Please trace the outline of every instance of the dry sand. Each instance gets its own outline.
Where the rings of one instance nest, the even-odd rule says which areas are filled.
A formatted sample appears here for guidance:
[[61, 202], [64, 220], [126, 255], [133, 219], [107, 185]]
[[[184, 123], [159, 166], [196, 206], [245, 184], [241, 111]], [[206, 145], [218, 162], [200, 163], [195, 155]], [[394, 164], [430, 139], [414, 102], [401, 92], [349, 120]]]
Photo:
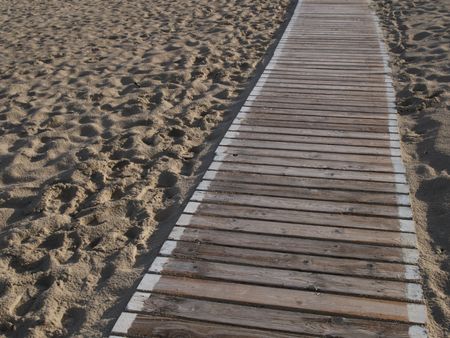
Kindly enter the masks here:
[[0, 0], [0, 335], [15, 337], [99, 336], [108, 332], [149, 262], [152, 247], [148, 240], [155, 228], [178, 212], [201, 168], [201, 158], [218, 139], [223, 128], [233, 115], [233, 106], [242, 101], [243, 92], [287, 15], [291, 0], [147, 1], [90, 0], [64, 1]]
[[397, 92], [397, 100], [405, 161], [407, 165], [408, 177], [411, 186], [414, 217], [417, 223], [421, 254], [421, 266], [423, 274], [426, 300], [429, 308], [430, 326], [430, 337], [444, 338], [450, 336], [450, 142], [450, 0], [421, 1], [405, 0], [374, 0], [378, 14], [384, 26], [391, 53], [392, 66], [395, 76], [395, 85]]

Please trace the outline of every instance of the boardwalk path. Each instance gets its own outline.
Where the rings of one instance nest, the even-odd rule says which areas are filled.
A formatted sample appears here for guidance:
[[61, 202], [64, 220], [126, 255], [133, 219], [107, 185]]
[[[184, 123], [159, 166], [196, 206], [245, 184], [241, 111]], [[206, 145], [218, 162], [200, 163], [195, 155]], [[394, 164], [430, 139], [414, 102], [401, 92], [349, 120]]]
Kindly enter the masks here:
[[273, 58], [218, 148], [216, 157], [150, 269], [113, 329], [113, 334], [134, 337], [286, 337], [329, 335], [343, 337], [425, 337], [424, 323], [426, 319], [417, 265], [418, 255], [406, 181], [400, 154], [394, 98], [386, 57], [375, 17], [364, 0], [307, 0], [299, 3]]

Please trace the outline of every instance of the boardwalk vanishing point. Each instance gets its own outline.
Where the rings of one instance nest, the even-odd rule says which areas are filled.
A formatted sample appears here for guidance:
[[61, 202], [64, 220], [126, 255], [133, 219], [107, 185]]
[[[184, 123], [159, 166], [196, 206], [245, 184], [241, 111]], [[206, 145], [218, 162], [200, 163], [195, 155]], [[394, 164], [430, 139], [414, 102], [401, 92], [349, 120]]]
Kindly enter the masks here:
[[401, 158], [394, 93], [386, 51], [376, 17], [365, 0], [305, 0], [298, 3], [290, 22], [270, 62], [217, 149], [215, 157], [170, 235], [112, 330], [112, 336], [141, 337], [392, 337], [426, 337], [426, 309], [423, 302], [415, 229], [409, 202], [409, 191]]

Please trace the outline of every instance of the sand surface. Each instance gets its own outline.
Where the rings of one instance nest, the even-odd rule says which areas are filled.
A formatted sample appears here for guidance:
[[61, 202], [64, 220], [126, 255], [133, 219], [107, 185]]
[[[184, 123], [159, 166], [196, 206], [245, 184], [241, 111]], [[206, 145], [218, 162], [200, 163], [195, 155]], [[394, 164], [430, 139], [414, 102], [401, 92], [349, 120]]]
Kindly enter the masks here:
[[200, 171], [202, 157], [220, 136], [220, 130], [233, 115], [233, 105], [242, 101], [242, 93], [286, 17], [291, 0], [150, 1], [146, 0], [123, 1], [113, 0], [48, 1], [0, 0], [0, 336], [21, 337], [99, 336], [108, 332], [149, 262], [149, 238], [155, 228], [176, 213]]
[[408, 177], [411, 186], [414, 217], [417, 224], [421, 253], [421, 264], [424, 280], [424, 289], [430, 317], [430, 337], [444, 338], [450, 336], [450, 142], [450, 0], [421, 1], [407, 0], [374, 0], [378, 14], [384, 26], [391, 53], [392, 67], [394, 71], [398, 110], [401, 116], [400, 121], [404, 159], [407, 165]]

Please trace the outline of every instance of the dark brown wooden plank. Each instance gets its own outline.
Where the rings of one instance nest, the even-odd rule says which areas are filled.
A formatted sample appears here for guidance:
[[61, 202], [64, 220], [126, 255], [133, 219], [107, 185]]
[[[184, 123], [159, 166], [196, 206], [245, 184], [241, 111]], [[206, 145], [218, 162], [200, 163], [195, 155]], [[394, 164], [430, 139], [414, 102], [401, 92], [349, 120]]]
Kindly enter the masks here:
[[349, 202], [343, 202], [320, 200], [315, 200], [303, 198], [289, 198], [270, 196], [258, 195], [254, 195], [243, 193], [233, 193], [206, 191], [201, 191], [197, 190], [191, 197], [191, 201], [225, 204], [242, 205], [270, 208], [311, 211], [315, 211], [325, 213], [349, 214], [375, 216], [387, 217], [394, 218], [411, 219], [412, 215], [410, 207], [406, 206], [377, 205], [372, 205], [363, 203]]
[[339, 179], [352, 181], [357, 180], [372, 182], [403, 183], [407, 182], [402, 174], [378, 173], [368, 173], [361, 171], [339, 170], [331, 170], [315, 168], [316, 169], [307, 168], [280, 166], [262, 165], [238, 163], [218, 162], [214, 162], [210, 167], [211, 170], [217, 170], [242, 172], [277, 175], [281, 177], [286, 176], [322, 178]]
[[270, 209], [258, 207], [251, 207], [239, 205], [220, 205], [220, 209], [216, 204], [209, 204], [204, 201], [201, 203], [191, 201], [188, 205], [192, 211], [185, 211], [190, 213], [195, 212], [200, 214], [216, 216], [225, 216], [232, 215], [239, 218], [257, 219], [297, 223], [300, 218], [305, 224], [312, 224], [334, 226], [380, 230], [414, 232], [414, 223], [410, 220], [388, 218], [338, 214], [331, 214], [306, 211], [283, 209], [277, 209], [272, 206]]
[[416, 248], [416, 238], [415, 234], [397, 232], [399, 233], [367, 229], [358, 229], [339, 227], [321, 226], [306, 224], [299, 220], [298, 223], [288, 223], [259, 220], [254, 220], [242, 219], [234, 217], [218, 217], [199, 215], [182, 214], [176, 224], [181, 226], [208, 229], [225, 230], [231, 231], [294, 237], [298, 237], [314, 239], [336, 240], [339, 241], [391, 246], [395, 246]]
[[352, 317], [385, 320], [423, 324], [425, 315], [425, 307], [420, 304], [413, 304], [396, 301], [320, 293], [297, 290], [289, 290], [278, 288], [208, 280], [185, 278], [163, 275], [146, 274], [138, 287], [142, 291], [150, 291], [165, 294], [241, 303], [246, 304], [252, 304], [286, 309], [301, 310], [339, 316], [346, 315]]
[[[324, 144], [340, 145], [361, 146], [367, 147], [390, 148], [393, 141], [382, 140], [362, 139], [343, 138], [333, 137], [314, 136], [282, 134], [277, 134], [275, 130], [270, 133], [259, 132], [257, 128], [248, 128], [251, 130], [246, 132], [248, 126], [244, 125], [242, 129], [240, 128], [236, 131], [233, 130], [226, 133], [226, 138], [247, 139], [260, 140], [301, 143]], [[396, 147], [399, 143], [394, 145], [393, 149]], [[264, 128], [271, 129], [266, 127], [260, 127]]]
[[278, 185], [259, 184], [255, 182], [248, 183], [244, 182], [239, 182], [239, 178], [233, 179], [235, 175], [231, 175], [231, 180], [221, 180], [219, 176], [215, 181], [203, 180], [197, 188], [198, 190], [223, 192], [270, 196], [323, 200], [361, 203], [385, 205], [397, 205], [410, 206], [408, 197], [403, 195], [399, 196], [395, 194], [367, 192], [346, 190], [322, 189], [297, 187], [290, 185], [288, 180], [287, 185]]
[[[280, 149], [278, 150], [296, 150], [338, 153], [346, 154], [349, 153], [351, 154], [374, 155], [391, 157], [394, 156], [399, 157], [400, 153], [398, 149], [392, 149], [369, 147], [360, 146], [321, 144], [306, 144], [290, 142], [271, 141], [259, 140], [241, 140], [224, 138], [220, 144], [223, 146], [229, 146], [251, 148]], [[259, 120], [260, 125], [263, 121]], [[245, 123], [249, 123], [247, 119]]]
[[366, 261], [357, 259], [339, 258], [301, 254], [269, 251], [245, 248], [230, 247], [212, 244], [202, 243], [174, 241], [170, 240], [166, 242], [161, 250], [161, 254], [174, 257], [191, 258], [219, 262], [243, 264], [252, 266], [269, 267], [284, 269], [324, 273], [324, 272], [348, 276], [357, 276], [393, 280], [416, 281], [420, 279], [419, 271], [417, 266], [399, 263]]
[[[391, 132], [391, 130], [386, 127], [368, 126], [364, 125], [360, 126], [348, 124], [317, 123], [298, 122], [292, 121], [275, 121], [259, 119], [252, 119], [243, 119], [239, 120], [240, 124], [261, 126], [278, 127], [301, 129], [322, 130], [345, 131], [365, 133], [377, 133], [385, 137], [394, 134], [398, 140], [397, 132]], [[249, 106], [254, 107], [263, 108], [266, 110], [270, 110], [271, 106]], [[368, 134], [368, 139], [370, 136]]]
[[272, 251], [308, 254], [359, 259], [373, 261], [398, 262], [398, 263], [415, 264], [418, 258], [418, 252], [414, 249], [391, 247], [363, 244], [321, 240], [297, 238], [292, 238], [269, 235], [265, 235], [216, 230], [179, 227], [175, 227], [168, 239], [223, 245], [248, 248], [261, 249]]
[[[319, 100], [300, 101], [296, 102], [290, 102], [287, 100], [281, 100], [277, 101], [270, 99], [265, 100], [260, 99], [245, 102], [244, 107], [268, 107], [290, 109], [307, 109], [313, 107], [316, 109], [320, 109], [324, 111], [330, 110], [332, 111], [339, 110], [351, 112], [366, 112], [375, 114], [378, 113], [388, 113], [388, 107], [373, 107], [370, 105], [358, 105], [353, 102], [339, 105], [337, 101], [334, 105], [329, 102], [322, 102]], [[375, 131], [384, 132], [386, 129], [372, 127], [372, 129], [368, 129], [367, 127], [354, 126], [354, 129], [362, 131]]]
[[129, 337], [134, 337], [138, 338], [147, 337], [184, 337], [207, 338], [233, 338], [237, 337], [248, 338], [258, 338], [266, 336], [277, 338], [284, 338], [299, 337], [301, 335], [278, 332], [253, 329], [227, 325], [222, 325], [208, 322], [204, 322], [192, 320], [185, 320], [176, 318], [157, 316], [159, 315], [152, 316], [141, 314], [124, 313], [118, 320], [132, 323], [126, 330], [122, 327], [118, 325], [113, 329], [113, 333], [120, 334], [125, 334]]
[[[338, 130], [330, 129], [332, 130], [315, 128], [311, 129], [305, 128], [292, 128], [288, 126], [285, 127], [281, 126], [276, 126], [272, 122], [270, 126], [268, 121], [264, 121], [264, 125], [256, 125], [242, 124], [241, 121], [235, 121], [230, 127], [229, 131], [250, 131], [261, 132], [269, 134], [271, 133], [295, 135], [307, 136], [326, 137], [364, 140], [373, 140], [398, 141], [399, 139], [398, 134], [387, 133], [376, 133], [353, 131]], [[266, 108], [260, 112], [271, 112], [276, 113], [276, 110], [271, 110]]]
[[[300, 162], [299, 159], [284, 158], [269, 156], [260, 156], [224, 154], [219, 154], [215, 157], [215, 161], [222, 162], [244, 163], [251, 164], [276, 165], [281, 166], [299, 167], [325, 169], [348, 170], [370, 172], [379, 172], [394, 173], [398, 171], [390, 165], [382, 163], [378, 165], [373, 163], [367, 164], [348, 161], [342, 160], [343, 161], [333, 160], [315, 160], [304, 159]], [[247, 139], [245, 136], [241, 139]], [[242, 138], [234, 138], [238, 140]], [[404, 171], [400, 171], [400, 173], [404, 173]]]
[[317, 116], [312, 116], [301, 114], [296, 115], [292, 114], [287, 114], [268, 112], [260, 112], [256, 113], [252, 112], [247, 112], [241, 113], [237, 116], [238, 119], [245, 118], [265, 119], [279, 121], [301, 122], [320, 123], [345, 124], [350, 124], [354, 123], [360, 125], [369, 125], [380, 126], [387, 127], [392, 126], [387, 120], [366, 118], [346, 117]]
[[361, 319], [345, 318], [313, 314], [272, 309], [225, 303], [220, 303], [202, 300], [138, 292], [128, 306], [130, 311], [138, 311], [154, 315], [168, 317], [179, 317], [189, 319], [252, 327], [259, 329], [265, 329], [313, 335], [346, 337], [351, 338], [410, 338], [408, 332], [410, 325], [399, 323], [373, 321]]
[[[210, 180], [242, 182], [246, 183], [274, 185], [278, 186], [314, 188], [338, 190], [343, 191], [352, 191], [377, 192], [386, 193], [385, 204], [390, 204], [409, 205], [409, 198], [407, 189], [400, 193], [398, 184], [391, 183], [359, 181], [354, 180], [350, 183], [344, 180], [338, 180], [326, 178], [306, 178], [290, 176], [284, 176], [265, 174], [246, 173], [242, 172], [238, 175], [231, 171], [224, 171], [207, 171], [204, 176], [204, 179]], [[398, 197], [397, 203], [387, 194], [392, 194]], [[377, 198], [375, 193], [373, 198]], [[405, 189], [408, 186], [404, 185]]]
[[[387, 299], [416, 302], [423, 298], [418, 284], [395, 281], [378, 280], [365, 278], [313, 273], [278, 269], [247, 266], [176, 258], [162, 257], [157, 257], [148, 272], [173, 276], [216, 280], [251, 284], [256, 285], [280, 287], [287, 289], [294, 289], [310, 291], [318, 293], [331, 293]], [[419, 290], [415, 293], [411, 290]]]

